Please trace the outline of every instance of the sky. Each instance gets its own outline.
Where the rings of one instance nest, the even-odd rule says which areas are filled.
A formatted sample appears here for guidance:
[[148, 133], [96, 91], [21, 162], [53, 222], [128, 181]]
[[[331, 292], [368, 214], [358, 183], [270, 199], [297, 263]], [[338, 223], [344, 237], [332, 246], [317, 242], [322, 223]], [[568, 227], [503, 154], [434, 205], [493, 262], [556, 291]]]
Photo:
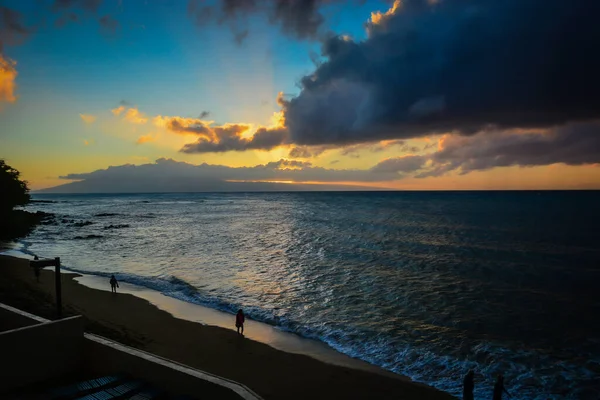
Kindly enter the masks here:
[[274, 182], [343, 185], [347, 187], [423, 190], [600, 189], [600, 54], [599, 2], [551, 0], [362, 0], [178, 0], [0, 0], [0, 158], [19, 170], [34, 191], [81, 180], [107, 188], [114, 180], [188, 179], [190, 192], [198, 188], [193, 182], [221, 180], [228, 182]]

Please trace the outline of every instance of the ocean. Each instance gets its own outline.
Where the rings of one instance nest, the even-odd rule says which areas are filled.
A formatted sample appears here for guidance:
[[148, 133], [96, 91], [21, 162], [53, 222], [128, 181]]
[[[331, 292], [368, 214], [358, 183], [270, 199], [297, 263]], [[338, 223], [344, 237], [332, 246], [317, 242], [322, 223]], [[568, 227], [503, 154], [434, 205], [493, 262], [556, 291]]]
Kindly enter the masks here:
[[496, 374], [502, 372], [514, 399], [600, 399], [600, 192], [354, 192], [32, 195], [36, 202], [25, 208], [57, 214], [54, 222], [43, 225], [17, 244], [18, 252], [43, 257], [60, 256], [66, 269], [102, 276], [116, 274], [119, 280], [158, 290], [168, 296], [232, 313], [243, 307], [248, 317], [305, 337], [322, 341], [339, 351], [460, 396], [463, 375], [471, 368], [476, 369], [476, 397], [489, 398]]

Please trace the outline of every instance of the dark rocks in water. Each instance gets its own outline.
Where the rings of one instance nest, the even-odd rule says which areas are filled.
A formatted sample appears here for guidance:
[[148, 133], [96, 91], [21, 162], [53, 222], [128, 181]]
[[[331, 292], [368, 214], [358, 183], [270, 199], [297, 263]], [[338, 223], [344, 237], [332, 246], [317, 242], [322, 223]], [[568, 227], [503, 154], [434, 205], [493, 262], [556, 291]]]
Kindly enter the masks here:
[[121, 215], [117, 213], [99, 213], [94, 215], [97, 217], [103, 217], [114, 216]]
[[127, 228], [131, 226], [128, 224], [116, 224], [114, 225], [110, 224], [112, 225], [104, 226], [104, 229], [114, 229]]
[[600, 375], [600, 363], [593, 361], [591, 361], [587, 363], [586, 367], [591, 371], [599, 375]]
[[72, 224], [72, 225], [77, 227], [81, 227], [93, 224], [93, 222], [89, 221], [80, 221]]
[[56, 216], [53, 214], [40, 211], [36, 211], [38, 212], [34, 213], [37, 217], [38, 219], [39, 217], [40, 224], [45, 225], [56, 224], [57, 222]]
[[103, 238], [103, 236], [101, 235], [89, 234], [91, 235], [81, 236], [76, 236], [73, 238], [77, 240], [81, 240], [98, 239]]
[[30, 200], [29, 204], [30, 203], [58, 203], [58, 201], [46, 200]]
[[0, 240], [12, 240], [29, 235], [38, 224], [47, 223], [51, 223], [54, 217], [54, 214], [38, 211], [34, 213], [21, 210], [11, 210], [0, 215], [0, 221], [2, 221], [2, 225], [0, 227]]

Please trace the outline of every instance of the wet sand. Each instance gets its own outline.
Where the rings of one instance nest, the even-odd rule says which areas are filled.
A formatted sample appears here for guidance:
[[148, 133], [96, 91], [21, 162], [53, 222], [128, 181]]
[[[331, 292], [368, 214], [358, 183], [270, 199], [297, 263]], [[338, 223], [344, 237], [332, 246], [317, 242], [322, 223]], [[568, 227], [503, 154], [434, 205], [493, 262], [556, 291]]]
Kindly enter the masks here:
[[[255, 321], [245, 323], [246, 337], [239, 336], [233, 328], [234, 316], [169, 298], [157, 292], [126, 284], [120, 285], [124, 293], [113, 294], [102, 288], [102, 278], [68, 273], [62, 275], [64, 315], [84, 315], [87, 330], [137, 348], [243, 383], [266, 399], [342, 398], [347, 399], [372, 398], [393, 399], [452, 399], [450, 395], [344, 355], [319, 342], [304, 339]], [[26, 260], [0, 255], [0, 301], [47, 318], [55, 319], [54, 298], [54, 272], [43, 270], [38, 284]]]

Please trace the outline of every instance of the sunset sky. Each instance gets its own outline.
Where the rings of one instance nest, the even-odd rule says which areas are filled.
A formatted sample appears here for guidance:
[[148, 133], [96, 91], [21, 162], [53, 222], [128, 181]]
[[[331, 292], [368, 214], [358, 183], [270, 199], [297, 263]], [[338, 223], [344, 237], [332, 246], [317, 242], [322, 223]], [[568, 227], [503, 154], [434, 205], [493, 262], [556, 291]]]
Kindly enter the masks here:
[[158, 173], [238, 181], [270, 181], [332, 183], [400, 189], [600, 189], [600, 74], [598, 2], [550, 0], [471, 0], [337, 1], [233, 0], [223, 1], [81, 0], [0, 0], [0, 158], [19, 170], [34, 190], [85, 179], [113, 179], [126, 171], [130, 178]]

